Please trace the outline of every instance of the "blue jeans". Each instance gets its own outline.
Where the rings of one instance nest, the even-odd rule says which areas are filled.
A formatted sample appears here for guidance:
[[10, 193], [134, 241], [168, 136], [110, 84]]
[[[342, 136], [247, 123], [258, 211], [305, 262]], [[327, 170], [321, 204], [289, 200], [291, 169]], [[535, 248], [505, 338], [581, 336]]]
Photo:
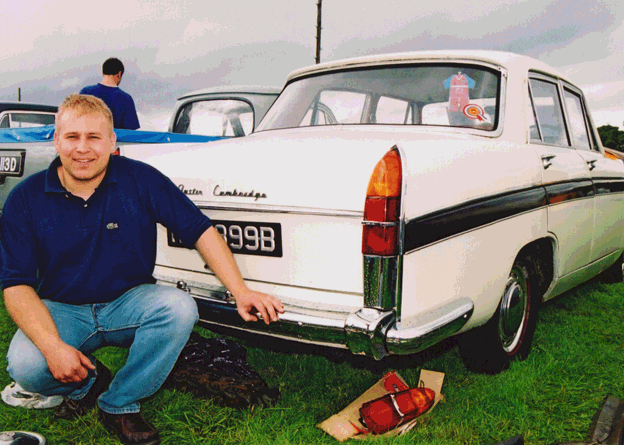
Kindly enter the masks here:
[[[167, 286], [146, 284], [132, 288], [113, 302], [97, 304], [73, 305], [44, 300], [55, 322], [62, 340], [82, 352], [94, 363], [93, 352], [105, 346], [119, 346], [129, 348], [128, 358], [124, 366], [116, 374], [109, 388], [98, 399], [98, 406], [106, 412], [113, 414], [140, 412], [139, 400], [151, 395], [159, 389], [172, 369], [198, 318], [197, 307], [192, 297], [183, 291]], [[62, 395], [77, 400], [85, 397], [95, 380], [95, 373], [90, 370], [89, 377], [78, 383], [61, 383], [52, 376], [45, 359], [39, 350], [22, 331], [18, 330], [10, 344], [7, 356], [9, 375], [26, 390], [47, 395]]]

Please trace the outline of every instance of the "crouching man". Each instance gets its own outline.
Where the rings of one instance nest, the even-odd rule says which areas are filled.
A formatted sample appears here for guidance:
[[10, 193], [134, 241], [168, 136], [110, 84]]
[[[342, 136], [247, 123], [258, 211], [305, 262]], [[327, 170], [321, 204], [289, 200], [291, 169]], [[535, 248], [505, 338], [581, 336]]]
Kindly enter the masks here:
[[[158, 431], [140, 415], [140, 401], [156, 392], [170, 373], [198, 318], [196, 305], [188, 294], [174, 288], [156, 285], [152, 275], [155, 264], [157, 223], [161, 223], [197, 249], [210, 268], [235, 297], [239, 313], [246, 321], [256, 321], [259, 312], [266, 323], [276, 320], [283, 307], [277, 298], [247, 289], [230, 251], [207, 217], [164, 175], [146, 164], [111, 154], [117, 147], [111, 112], [99, 98], [83, 95], [70, 95], [61, 105], [57, 114], [54, 141], [58, 156], [47, 170], [31, 176], [15, 187], [5, 205], [0, 225], [1, 267], [0, 276], [6, 307], [19, 328], [10, 345], [7, 358], [9, 375], [26, 390], [47, 395], [64, 395], [64, 402], [56, 408], [55, 417], [67, 419], [81, 416], [97, 405], [102, 423], [126, 444], [156, 444], [160, 442]], [[127, 361], [112, 380], [109, 370], [91, 354], [98, 349], [110, 345], [130, 348]]]

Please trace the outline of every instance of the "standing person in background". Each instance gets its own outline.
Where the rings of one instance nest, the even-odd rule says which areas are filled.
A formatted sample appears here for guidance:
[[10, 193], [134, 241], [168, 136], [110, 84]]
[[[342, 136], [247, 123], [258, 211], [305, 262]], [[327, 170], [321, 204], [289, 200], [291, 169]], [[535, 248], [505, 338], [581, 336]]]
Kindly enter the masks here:
[[120, 83], [124, 72], [124, 65], [118, 58], [109, 58], [103, 64], [102, 69], [103, 77], [101, 82], [95, 85], [84, 87], [79, 93], [94, 96], [102, 99], [111, 111], [113, 115], [114, 128], [135, 130], [139, 128], [140, 126], [134, 102], [131, 96], [119, 88]]

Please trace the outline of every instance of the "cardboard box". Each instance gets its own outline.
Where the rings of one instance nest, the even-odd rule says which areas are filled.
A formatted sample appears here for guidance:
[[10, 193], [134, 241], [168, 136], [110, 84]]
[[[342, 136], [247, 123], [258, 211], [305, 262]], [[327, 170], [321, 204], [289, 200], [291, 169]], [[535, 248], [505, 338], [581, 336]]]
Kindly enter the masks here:
[[[341, 411], [322, 422], [317, 426], [341, 442], [351, 438], [364, 438], [369, 436], [365, 426], [361, 424], [359, 410], [363, 403], [379, 398], [391, 392], [397, 392], [410, 387], [396, 371], [391, 371], [385, 375], [375, 384], [354, 401]], [[418, 385], [432, 389], [435, 393], [434, 403], [429, 410], [422, 415], [384, 434], [385, 435], [400, 435], [413, 428], [423, 416], [427, 415], [443, 398], [441, 391], [444, 378], [444, 373], [426, 370], [421, 370]]]

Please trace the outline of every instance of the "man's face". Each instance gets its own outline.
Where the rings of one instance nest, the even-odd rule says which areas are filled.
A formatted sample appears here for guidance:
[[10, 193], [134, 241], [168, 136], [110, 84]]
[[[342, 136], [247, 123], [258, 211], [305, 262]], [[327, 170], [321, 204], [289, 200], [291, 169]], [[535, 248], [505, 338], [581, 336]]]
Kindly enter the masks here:
[[73, 110], [67, 110], [61, 115], [58, 130], [54, 135], [55, 147], [60, 157], [65, 174], [75, 181], [82, 183], [95, 182], [96, 187], [104, 177], [111, 154], [115, 149], [116, 139], [109, 122], [99, 113], [94, 113], [79, 115]]

